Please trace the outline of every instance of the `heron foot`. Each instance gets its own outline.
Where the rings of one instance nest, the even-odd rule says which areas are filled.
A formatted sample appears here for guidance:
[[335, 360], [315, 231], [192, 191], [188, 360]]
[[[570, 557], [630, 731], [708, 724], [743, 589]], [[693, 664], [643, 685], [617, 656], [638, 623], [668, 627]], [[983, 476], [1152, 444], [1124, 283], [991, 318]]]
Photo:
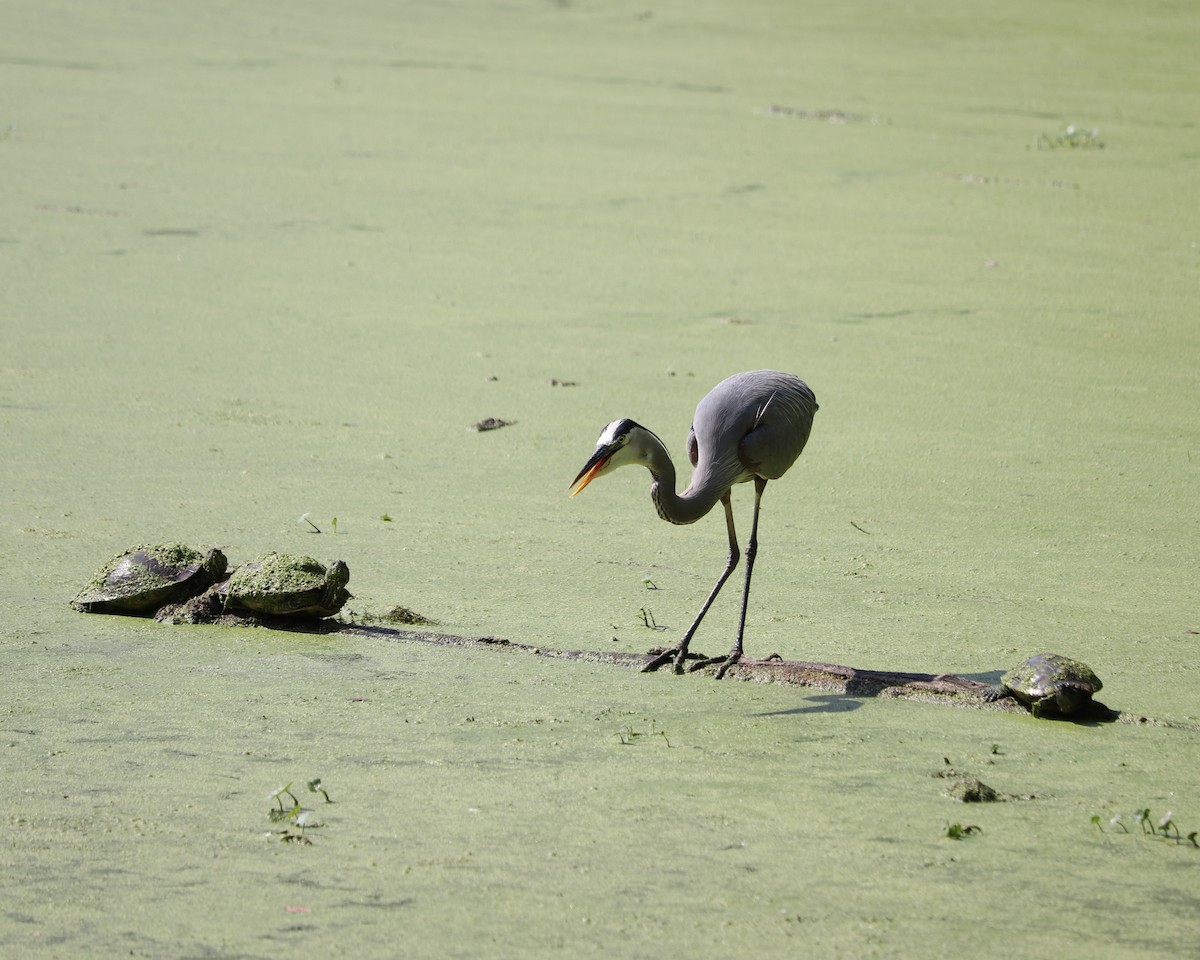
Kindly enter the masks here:
[[728, 654], [712, 657], [703, 658], [688, 667], [688, 672], [696, 672], [714, 665], [720, 665], [715, 675], [715, 679], [719, 680], [723, 678], [728, 670], [743, 659], [741, 652], [732, 652]]
[[702, 659], [701, 655], [688, 651], [686, 647], [677, 646], [663, 650], [651, 650], [650, 654], [653, 658], [642, 667], [640, 672], [654, 672], [669, 662], [673, 662], [673, 669], [676, 674], [682, 674], [684, 670], [683, 666], [686, 659]]

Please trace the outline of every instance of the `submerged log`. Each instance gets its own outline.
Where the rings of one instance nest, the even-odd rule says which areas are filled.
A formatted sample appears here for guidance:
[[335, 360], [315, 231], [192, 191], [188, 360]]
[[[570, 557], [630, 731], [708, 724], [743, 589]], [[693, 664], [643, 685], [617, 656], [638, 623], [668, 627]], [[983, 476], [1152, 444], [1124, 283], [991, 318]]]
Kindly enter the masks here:
[[[724, 680], [783, 684], [819, 689], [853, 697], [899, 699], [992, 711], [1027, 714], [1028, 708], [1010, 696], [997, 697], [994, 685], [950, 673], [934, 674], [866, 669], [830, 663], [786, 660], [775, 657], [763, 660], [744, 659], [727, 671]], [[206, 610], [197, 617], [195, 610], [173, 605], [159, 612], [158, 620], [176, 623], [209, 623], [221, 626], [257, 627], [291, 632], [356, 635], [393, 641], [465, 648], [499, 650], [547, 658], [597, 663], [642, 670], [660, 651], [641, 654], [618, 651], [568, 650], [525, 644], [494, 636], [461, 636], [430, 630], [408, 629], [357, 620], [248, 615], [230, 610]], [[1066, 719], [1076, 723], [1119, 722], [1158, 726], [1178, 726], [1175, 722], [1117, 711], [1093, 700], [1085, 711]], [[696, 669], [691, 673], [713, 677], [717, 664]]]
[[[724, 679], [764, 683], [778, 683], [819, 689], [857, 697], [878, 697], [950, 705], [974, 709], [1027, 714], [1029, 709], [1010, 696], [996, 697], [996, 687], [988, 683], [949, 673], [937, 674], [873, 670], [820, 662], [792, 661], [775, 657], [763, 660], [743, 659], [726, 672]], [[386, 637], [395, 640], [449, 646], [498, 649], [548, 658], [610, 664], [640, 670], [660, 652], [642, 654], [614, 651], [565, 650], [518, 643], [499, 637], [463, 637], [428, 631], [403, 630], [366, 624], [345, 624], [345, 631]], [[1168, 722], [1124, 714], [1094, 700], [1083, 712], [1067, 719], [1075, 723], [1129, 722], [1147, 725], [1173, 725]], [[715, 674], [718, 664], [691, 671], [709, 677]]]

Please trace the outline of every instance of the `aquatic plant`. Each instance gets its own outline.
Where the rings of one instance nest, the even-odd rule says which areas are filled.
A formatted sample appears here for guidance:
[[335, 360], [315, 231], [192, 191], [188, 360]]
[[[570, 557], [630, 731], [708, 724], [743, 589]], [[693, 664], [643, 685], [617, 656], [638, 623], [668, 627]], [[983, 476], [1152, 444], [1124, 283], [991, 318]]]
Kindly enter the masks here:
[[[287, 824], [283, 830], [279, 831], [280, 842], [304, 845], [311, 845], [312, 841], [306, 834], [306, 830], [318, 828], [322, 825], [314, 821], [312, 811], [303, 807], [291, 788], [293, 783], [289, 783], [268, 793], [267, 800], [277, 805], [267, 811], [270, 822]], [[308, 791], [312, 793], [320, 793], [326, 803], [333, 803], [327, 791], [323, 786], [321, 778], [315, 778], [306, 783]], [[290, 806], [286, 803], [284, 797], [290, 802]]]
[[[1193, 830], [1184, 835], [1174, 821], [1174, 811], [1168, 811], [1155, 822], [1152, 817], [1150, 807], [1136, 809], [1129, 815], [1129, 819], [1141, 827], [1142, 835], [1161, 840], [1174, 840], [1177, 846], [1186, 842], [1200, 850], [1200, 831]], [[1119, 828], [1122, 832], [1127, 834], [1131, 832], [1122, 814], [1115, 814], [1108, 821], [1110, 828]], [[1095, 813], [1090, 820], [1101, 833], [1105, 833], [1101, 815]]]
[[321, 778], [316, 778], [307, 782], [307, 787], [310, 793], [321, 793], [325, 803], [333, 803], [328, 793], [322, 784]]

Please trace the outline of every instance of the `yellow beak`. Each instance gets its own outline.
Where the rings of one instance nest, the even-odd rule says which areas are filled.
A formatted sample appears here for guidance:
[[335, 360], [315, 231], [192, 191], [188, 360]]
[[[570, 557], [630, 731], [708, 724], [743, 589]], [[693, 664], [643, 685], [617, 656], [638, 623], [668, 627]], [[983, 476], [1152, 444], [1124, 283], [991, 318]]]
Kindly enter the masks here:
[[610, 450], [604, 449], [596, 451], [569, 486], [571, 496], [575, 496], [580, 492], [601, 472], [611, 456]]

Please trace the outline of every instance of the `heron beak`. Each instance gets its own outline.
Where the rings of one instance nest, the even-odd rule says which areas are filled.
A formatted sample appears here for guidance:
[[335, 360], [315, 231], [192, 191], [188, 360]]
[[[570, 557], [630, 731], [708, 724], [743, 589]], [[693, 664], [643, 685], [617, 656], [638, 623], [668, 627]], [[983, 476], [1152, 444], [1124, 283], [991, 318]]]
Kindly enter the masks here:
[[612, 454], [612, 449], [603, 446], [597, 450], [581, 470], [569, 487], [572, 497], [580, 492], [603, 470]]

